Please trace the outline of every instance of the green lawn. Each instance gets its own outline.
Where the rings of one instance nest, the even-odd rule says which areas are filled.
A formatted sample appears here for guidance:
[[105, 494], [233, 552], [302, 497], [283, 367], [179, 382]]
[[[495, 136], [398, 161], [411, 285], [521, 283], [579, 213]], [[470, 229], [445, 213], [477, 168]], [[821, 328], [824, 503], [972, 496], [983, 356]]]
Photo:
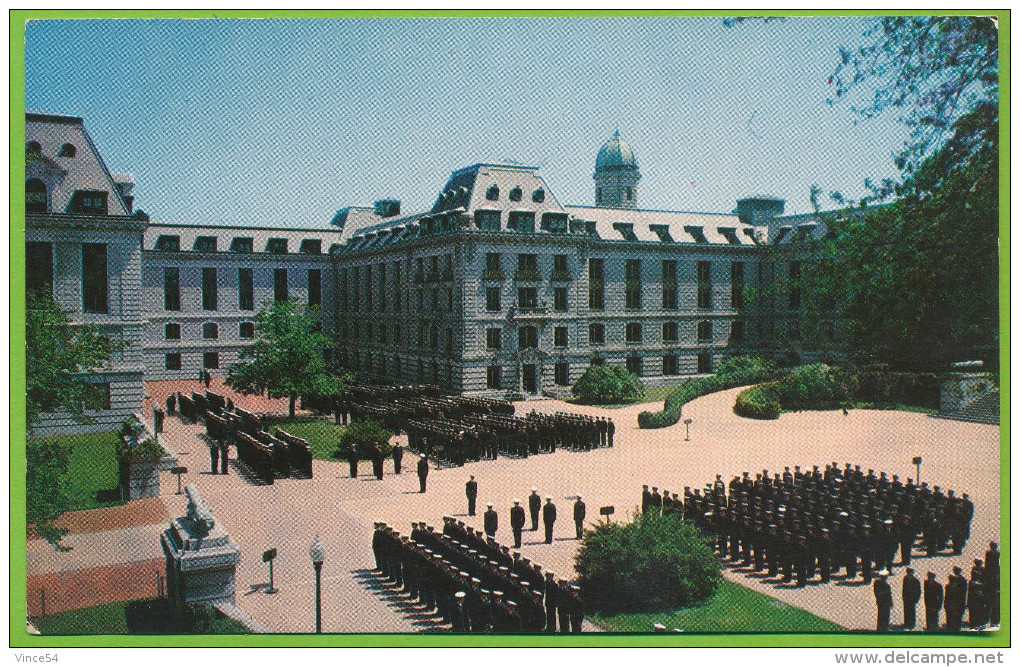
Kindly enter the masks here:
[[[676, 389], [677, 385], [672, 386], [652, 387], [646, 387], [642, 395], [635, 400], [623, 403], [609, 404], [599, 404], [598, 407], [612, 409], [640, 403], [659, 402], [665, 401], [666, 397]], [[575, 399], [566, 399], [567, 403], [582, 405], [587, 405]]]
[[[172, 620], [165, 599], [155, 599], [113, 603], [50, 615], [31, 620], [42, 635], [69, 635], [180, 634], [188, 633], [188, 628]], [[214, 613], [209, 628], [201, 634], [249, 634], [249, 630], [241, 623]]]
[[[69, 463], [70, 499], [69, 511], [87, 510], [121, 504], [117, 490], [119, 482], [116, 455], [117, 431], [50, 438], [71, 447], [72, 451]], [[104, 500], [100, 501], [96, 495], [103, 491]]]
[[670, 633], [676, 627], [688, 632], [754, 633], [759, 632], [786, 633], [821, 633], [842, 632], [847, 630], [831, 622], [724, 579], [715, 594], [703, 605], [669, 612], [638, 614], [623, 614], [607, 617], [592, 615], [591, 620], [608, 632], [651, 633], [655, 622], [662, 623]]
[[312, 417], [308, 418], [297, 418], [293, 420], [284, 418], [272, 421], [265, 429], [271, 433], [278, 428], [294, 436], [307, 440], [310, 446], [313, 458], [319, 460], [336, 461], [334, 454], [338, 446], [340, 435], [343, 431], [343, 427], [337, 425], [328, 419], [321, 417]]

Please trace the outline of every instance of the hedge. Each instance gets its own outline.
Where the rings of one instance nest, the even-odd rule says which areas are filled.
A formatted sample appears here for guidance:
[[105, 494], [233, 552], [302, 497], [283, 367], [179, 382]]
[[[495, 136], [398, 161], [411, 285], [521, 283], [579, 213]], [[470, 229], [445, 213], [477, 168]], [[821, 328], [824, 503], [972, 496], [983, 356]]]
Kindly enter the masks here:
[[639, 428], [646, 429], [663, 428], [676, 424], [682, 416], [682, 408], [687, 402], [708, 394], [744, 385], [759, 383], [779, 377], [783, 373], [770, 362], [758, 357], [748, 357], [738, 356], [724, 361], [719, 367], [715, 375], [687, 380], [668, 396], [664, 403], [663, 410], [655, 413], [644, 411], [638, 415]]

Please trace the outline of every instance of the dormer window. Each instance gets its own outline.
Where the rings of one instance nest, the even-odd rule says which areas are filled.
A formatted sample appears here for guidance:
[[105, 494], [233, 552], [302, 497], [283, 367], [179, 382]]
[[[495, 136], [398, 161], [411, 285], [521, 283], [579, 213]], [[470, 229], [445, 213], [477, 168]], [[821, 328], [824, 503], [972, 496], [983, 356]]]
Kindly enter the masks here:
[[511, 189], [508, 196], [511, 201], [517, 202], [521, 201], [522, 197], [522, 191], [520, 187], [515, 187]]
[[37, 155], [41, 154], [41, 146], [39, 142], [33, 141], [29, 141], [26, 145], [26, 153], [30, 154]]
[[721, 227], [717, 229], [724, 237], [729, 244], [738, 245], [741, 243], [736, 233], [736, 228], [732, 227]]
[[670, 232], [669, 225], [663, 224], [651, 224], [649, 227], [651, 231], [657, 235], [661, 243], [673, 243], [674, 240]]
[[708, 242], [708, 240], [704, 233], [703, 226], [685, 226], [684, 230], [693, 237], [695, 242], [699, 244], [703, 244]]
[[68, 206], [68, 212], [75, 214], [88, 215], [103, 215], [107, 214], [107, 197], [108, 193], [103, 191], [93, 191], [79, 190], [74, 193], [71, 201]]
[[521, 233], [533, 233], [535, 230], [535, 221], [533, 212], [513, 211], [509, 213], [508, 228], [509, 228]]
[[194, 249], [195, 251], [205, 253], [213, 253], [217, 252], [217, 237], [213, 236], [199, 236], [195, 238]]
[[301, 241], [300, 252], [303, 254], [322, 254], [322, 241], [319, 239], [305, 239]]
[[253, 247], [253, 238], [249, 237], [235, 237], [232, 241], [230, 251], [238, 253], [250, 253], [254, 252]]
[[558, 213], [547, 213], [542, 215], [542, 221], [541, 225], [542, 229], [554, 234], [565, 234], [567, 231], [567, 218], [566, 214]]
[[284, 238], [269, 238], [266, 247], [266, 252], [273, 254], [288, 254], [288, 240]]
[[536, 203], [540, 203], [544, 202], [545, 198], [545, 193], [544, 189], [540, 188], [533, 191], [532, 196], [532, 200]]
[[501, 227], [501, 215], [500, 211], [495, 211], [479, 210], [475, 212], [475, 226], [479, 229], [485, 231], [499, 231]]
[[61, 146], [58, 156], [61, 157], [65, 157], [72, 158], [76, 156], [76, 147], [72, 144], [66, 143]]
[[30, 179], [26, 181], [25, 191], [26, 213], [48, 213], [48, 197], [45, 183], [39, 179]]
[[500, 192], [498, 186], [494, 185], [489, 187], [486, 193], [487, 200], [492, 201], [498, 201]]
[[167, 252], [176, 252], [180, 250], [180, 237], [176, 235], [160, 235], [157, 239], [154, 248], [156, 251]]
[[613, 224], [613, 228], [621, 234], [623, 240], [630, 241], [637, 241], [637, 238], [633, 228], [633, 223], [626, 223], [618, 222]]

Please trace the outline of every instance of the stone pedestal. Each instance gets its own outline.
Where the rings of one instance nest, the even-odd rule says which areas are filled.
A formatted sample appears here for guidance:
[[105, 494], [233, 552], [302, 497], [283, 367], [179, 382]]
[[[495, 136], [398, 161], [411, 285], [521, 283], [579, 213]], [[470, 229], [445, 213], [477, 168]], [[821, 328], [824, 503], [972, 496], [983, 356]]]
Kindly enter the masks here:
[[235, 579], [236, 567], [240, 559], [240, 551], [223, 529], [215, 524], [193, 486], [189, 485], [185, 489], [189, 497], [189, 516], [174, 519], [161, 538], [161, 544], [166, 560], [167, 595], [175, 606], [185, 603], [235, 604]]

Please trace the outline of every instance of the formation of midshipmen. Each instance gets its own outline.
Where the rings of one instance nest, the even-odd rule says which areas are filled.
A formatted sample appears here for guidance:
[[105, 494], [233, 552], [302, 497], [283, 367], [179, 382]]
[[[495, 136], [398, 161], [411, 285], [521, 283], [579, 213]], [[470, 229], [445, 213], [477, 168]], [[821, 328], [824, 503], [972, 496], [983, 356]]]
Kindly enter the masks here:
[[372, 544], [377, 570], [411, 598], [442, 616], [455, 632], [482, 632], [515, 633], [553, 632], [580, 632], [585, 614], [579, 587], [551, 572], [544, 572], [540, 566], [452, 517], [444, 517], [444, 531], [438, 532], [424, 522], [414, 523], [410, 536], [405, 536], [383, 523], [376, 523]]

